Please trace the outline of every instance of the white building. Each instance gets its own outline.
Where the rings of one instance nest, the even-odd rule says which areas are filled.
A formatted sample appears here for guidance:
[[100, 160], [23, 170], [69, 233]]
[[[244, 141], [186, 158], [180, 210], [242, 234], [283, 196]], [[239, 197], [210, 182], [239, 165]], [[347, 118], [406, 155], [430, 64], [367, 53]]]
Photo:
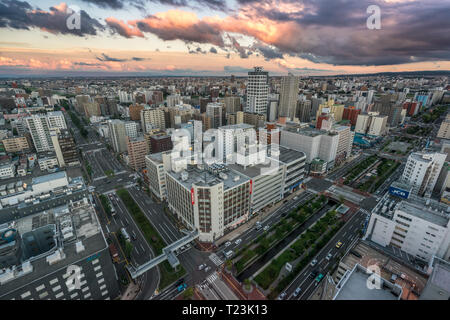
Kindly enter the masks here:
[[160, 153], [150, 154], [145, 156], [145, 161], [147, 170], [147, 174], [149, 182], [149, 188], [157, 198], [161, 201], [165, 200], [167, 197], [166, 172], [171, 171], [171, 161], [170, 156], [171, 152], [162, 152]]
[[380, 136], [386, 133], [386, 128], [388, 116], [380, 116], [378, 112], [371, 112], [368, 114], [358, 114], [357, 121], [355, 127], [355, 132], [357, 133], [366, 134], [374, 136]]
[[288, 127], [281, 131], [280, 145], [302, 152], [306, 154], [307, 163], [310, 163], [313, 159], [318, 158], [328, 163], [328, 167], [331, 167], [334, 163], [337, 153], [339, 141], [339, 135], [335, 133], [308, 128], [302, 128]]
[[136, 139], [138, 135], [138, 126], [136, 122], [132, 121], [127, 121], [124, 123], [125, 129], [125, 134], [132, 139]]
[[250, 212], [250, 198], [251, 188], [249, 179], [236, 171], [230, 171], [227, 167], [219, 165], [213, 165], [206, 168], [195, 166], [189, 166], [186, 170], [179, 172], [171, 171], [166, 173], [167, 185], [167, 199], [169, 208], [175, 212], [180, 221], [188, 227], [200, 231], [199, 240], [203, 242], [213, 242], [223, 236], [226, 231], [236, 228], [241, 224], [247, 222]]
[[254, 71], [248, 72], [247, 97], [246, 107], [246, 111], [251, 113], [266, 114], [268, 99], [269, 88], [268, 83], [268, 72], [263, 71], [263, 67], [254, 67]]
[[412, 196], [407, 200], [403, 200], [396, 203], [394, 199], [387, 194], [377, 205], [372, 212], [366, 233], [364, 238], [372, 241], [382, 246], [391, 246], [402, 250], [424, 261], [429, 262], [434, 255], [445, 260], [450, 259], [450, 231], [449, 227], [450, 207], [431, 200], [424, 203], [422, 199]]
[[52, 151], [53, 147], [50, 135], [48, 119], [45, 115], [32, 115], [32, 116], [25, 118], [27, 125], [33, 141], [33, 143], [37, 152]]
[[0, 166], [0, 179], [6, 179], [14, 177], [15, 173], [15, 165], [12, 163], [8, 163], [10, 164], [5, 164]]
[[433, 190], [439, 177], [441, 170], [446, 158], [446, 153], [425, 152], [421, 152], [414, 152], [409, 156], [402, 175], [402, 181], [412, 186], [413, 187], [412, 192], [420, 196], [430, 197]]
[[119, 120], [109, 120], [108, 123], [109, 131], [109, 135], [111, 142], [112, 145], [115, 152], [120, 153], [124, 152], [127, 150], [127, 146], [125, 124], [123, 121]]
[[48, 112], [47, 115], [49, 130], [58, 129], [67, 129], [67, 127], [63, 113], [60, 111], [55, 111], [53, 112]]
[[51, 169], [53, 169], [58, 166], [58, 160], [56, 156], [57, 155], [47, 155], [38, 158], [38, 162], [40, 170], [43, 171]]
[[446, 139], [450, 139], [450, 113], [448, 113], [445, 119], [441, 124], [440, 128], [437, 134], [437, 137], [440, 138]]

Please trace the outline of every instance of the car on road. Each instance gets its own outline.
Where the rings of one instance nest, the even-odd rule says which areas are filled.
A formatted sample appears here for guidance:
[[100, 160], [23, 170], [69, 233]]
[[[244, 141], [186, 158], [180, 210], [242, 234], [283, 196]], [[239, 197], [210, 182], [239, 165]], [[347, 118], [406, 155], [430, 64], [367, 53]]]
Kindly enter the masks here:
[[232, 242], [228, 241], [225, 243], [225, 247], [227, 247], [231, 245], [231, 243]]
[[295, 296], [296, 298], [301, 291], [301, 289], [302, 288], [298, 287], [293, 294], [294, 298]]
[[332, 256], [331, 252], [330, 254], [329, 252], [326, 257], [326, 260], [329, 260], [327, 261], [331, 260]]
[[133, 234], [131, 234], [131, 239], [134, 241], [138, 240], [137, 239], [135, 235]]
[[177, 288], [178, 292], [184, 291], [187, 287], [187, 284], [184, 283], [182, 284]]
[[232, 257], [234, 253], [232, 250], [228, 250], [230, 251], [224, 252], [224, 255], [227, 260], [228, 259]]
[[198, 269], [199, 271], [203, 270], [206, 266], [205, 264], [200, 264], [202, 265], [199, 265]]
[[284, 299], [287, 295], [287, 293], [286, 292], [282, 292], [277, 299], [278, 300], [284, 300]]
[[340, 241], [339, 240], [336, 244], [336, 248], [340, 248], [341, 247], [343, 243]]
[[238, 239], [235, 241], [235, 245], [239, 245], [242, 241], [241, 239]]
[[313, 259], [315, 260], [312, 260], [310, 264], [311, 266], [315, 266], [317, 263], [317, 259]]
[[265, 231], [269, 230], [270, 226], [268, 225], [266, 225], [263, 230]]
[[321, 273], [316, 277], [315, 281], [316, 285], [323, 279], [324, 275]]
[[183, 284], [184, 282], [184, 278], [182, 278], [178, 280], [175, 285], [177, 287]]
[[206, 272], [210, 271], [211, 269], [212, 268], [208, 266], [203, 270]]

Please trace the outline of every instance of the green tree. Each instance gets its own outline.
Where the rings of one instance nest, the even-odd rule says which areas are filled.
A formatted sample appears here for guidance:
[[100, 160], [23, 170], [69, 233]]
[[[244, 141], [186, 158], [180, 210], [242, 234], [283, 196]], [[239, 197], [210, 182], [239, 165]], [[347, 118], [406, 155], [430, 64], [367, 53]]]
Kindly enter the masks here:
[[183, 293], [183, 298], [187, 300], [191, 300], [192, 299], [194, 295], [194, 291], [193, 287], [190, 287], [186, 289]]

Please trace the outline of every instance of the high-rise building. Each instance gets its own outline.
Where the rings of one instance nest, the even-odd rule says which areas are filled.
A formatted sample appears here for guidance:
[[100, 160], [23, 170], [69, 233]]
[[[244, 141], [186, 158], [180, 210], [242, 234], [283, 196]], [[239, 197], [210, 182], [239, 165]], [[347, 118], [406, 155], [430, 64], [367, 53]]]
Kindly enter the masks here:
[[135, 121], [140, 121], [141, 119], [141, 112], [144, 108], [144, 105], [140, 104], [129, 105], [129, 110], [130, 120]]
[[118, 120], [109, 120], [108, 122], [109, 130], [109, 134], [113, 148], [115, 152], [120, 153], [125, 152], [127, 149], [126, 137], [127, 137], [125, 128], [125, 124], [124, 121]]
[[299, 82], [299, 78], [290, 73], [286, 77], [282, 77], [281, 81], [280, 100], [278, 111], [278, 117], [286, 117], [292, 120], [296, 114], [296, 109], [298, 96]]
[[63, 161], [66, 166], [71, 166], [79, 164], [78, 150], [74, 139], [70, 134], [69, 130], [65, 129], [66, 130], [60, 130], [57, 136], [58, 145], [61, 152]]
[[169, 208], [175, 212], [179, 220], [188, 227], [199, 231], [199, 240], [203, 242], [213, 242], [223, 236], [227, 230], [231, 230], [246, 222], [250, 213], [250, 199], [251, 189], [250, 180], [246, 177], [238, 172], [229, 170], [225, 166], [215, 165], [202, 170], [195, 166], [189, 166], [184, 170], [179, 172], [171, 171], [167, 172], [166, 176], [167, 188], [167, 200]]
[[248, 72], [247, 96], [246, 107], [246, 111], [252, 113], [262, 114], [266, 115], [268, 100], [269, 87], [268, 82], [268, 72], [264, 71], [262, 67], [254, 67], [254, 71]]
[[223, 120], [224, 106], [222, 103], [208, 103], [206, 108], [206, 112], [207, 116], [211, 119], [212, 128], [218, 128], [223, 125], [222, 120]]
[[234, 96], [226, 96], [224, 99], [225, 109], [226, 107], [226, 113], [235, 113], [239, 111], [243, 111], [241, 109], [241, 104], [240, 97]]
[[128, 152], [129, 166], [136, 171], [139, 171], [145, 167], [145, 156], [149, 153], [149, 149], [148, 145], [143, 136], [139, 136], [141, 137], [133, 138], [127, 137], [127, 148]]
[[124, 123], [125, 127], [125, 131], [126, 135], [127, 136], [131, 138], [136, 138], [138, 134], [138, 125], [136, 122], [132, 121], [125, 121]]
[[300, 122], [310, 123], [309, 122], [311, 121], [311, 101], [309, 100], [305, 100], [303, 101], [298, 101], [297, 104], [297, 115], [296, 115]]
[[165, 114], [163, 110], [159, 108], [157, 109], [151, 109], [147, 108], [140, 111], [140, 115], [142, 130], [145, 132], [149, 132], [149, 130], [154, 129], [164, 129], [166, 128], [165, 121]]
[[32, 116], [25, 118], [27, 125], [33, 141], [34, 146], [37, 152], [52, 151], [53, 147], [50, 135], [50, 131], [47, 117], [44, 115], [32, 115]]
[[403, 182], [407, 183], [412, 186], [412, 193], [422, 196], [430, 197], [437, 181], [447, 155], [443, 153], [431, 152], [423, 152], [414, 152], [409, 155], [402, 177]]
[[172, 140], [171, 137], [164, 133], [160, 133], [162, 134], [155, 134], [150, 136], [150, 152], [153, 153], [157, 153], [172, 150], [173, 146]]

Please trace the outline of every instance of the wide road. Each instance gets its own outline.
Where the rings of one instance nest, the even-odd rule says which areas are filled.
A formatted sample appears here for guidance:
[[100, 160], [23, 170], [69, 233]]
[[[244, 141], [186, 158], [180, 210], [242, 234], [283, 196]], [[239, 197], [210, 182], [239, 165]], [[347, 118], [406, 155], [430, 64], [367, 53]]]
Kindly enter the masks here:
[[[281, 216], [283, 216], [287, 214], [302, 204], [306, 202], [314, 196], [314, 194], [307, 191], [305, 191], [299, 195], [295, 198], [284, 203], [281, 207], [276, 210], [269, 216], [261, 222], [262, 228], [258, 231], [254, 226], [249, 228], [242, 234], [232, 241], [230, 245], [226, 247], [225, 243], [220, 246], [216, 253], [220, 257], [224, 260], [224, 251], [232, 250], [235, 252], [239, 249], [255, 239], [263, 233], [265, 226], [271, 226], [280, 220]], [[242, 242], [238, 244], [235, 243], [238, 238], [242, 240]]]
[[[311, 271], [316, 271], [318, 275], [320, 272], [325, 276], [328, 271], [338, 262], [337, 256], [341, 254], [343, 255], [353, 241], [357, 238], [364, 222], [367, 216], [362, 210], [358, 210], [348, 221], [335, 235], [321, 251], [313, 258], [317, 260], [317, 264], [312, 267], [310, 263], [302, 270], [286, 289], [287, 297], [291, 300], [304, 300], [308, 299], [315, 289], [317, 285], [315, 278], [311, 276]], [[299, 287], [301, 288], [300, 294], [296, 297], [293, 296], [294, 291]], [[342, 246], [339, 248], [335, 248], [338, 241], [342, 242]], [[325, 259], [330, 252], [332, 256], [330, 260]], [[325, 277], [321, 280], [324, 281]]]

